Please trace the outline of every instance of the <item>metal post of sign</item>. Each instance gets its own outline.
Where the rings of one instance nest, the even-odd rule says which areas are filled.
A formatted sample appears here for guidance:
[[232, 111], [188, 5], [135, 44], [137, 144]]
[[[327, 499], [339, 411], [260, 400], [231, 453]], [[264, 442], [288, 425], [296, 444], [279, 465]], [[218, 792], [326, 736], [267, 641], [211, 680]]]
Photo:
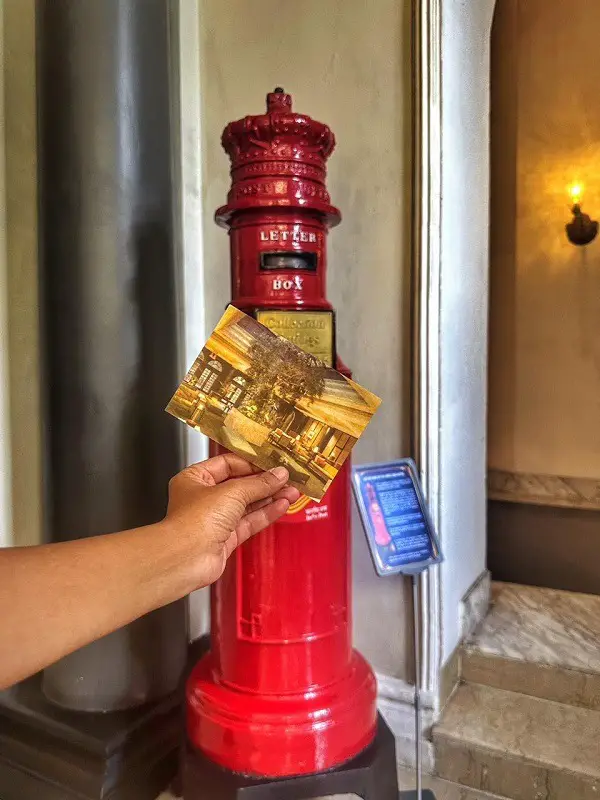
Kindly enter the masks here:
[[431, 789], [423, 790], [422, 739], [422, 699], [421, 694], [422, 690], [421, 679], [421, 646], [419, 606], [420, 576], [425, 570], [421, 569], [413, 572], [406, 573], [411, 575], [413, 594], [414, 658], [414, 670], [415, 674], [414, 691], [415, 733], [415, 789], [401, 792], [398, 800], [436, 800], [435, 795]]
[[353, 490], [369, 546], [375, 570], [380, 577], [402, 574], [411, 576], [413, 592], [414, 646], [414, 661], [415, 759], [416, 789], [400, 792], [398, 800], [436, 800], [432, 789], [423, 789], [422, 739], [421, 622], [419, 610], [420, 576], [430, 567], [443, 561], [440, 545], [428, 511], [417, 468], [410, 458], [393, 462], [353, 467]]
[[422, 753], [421, 730], [421, 687], [420, 628], [419, 605], [419, 577], [421, 573], [412, 574], [413, 600], [414, 640], [414, 657], [415, 679], [414, 701], [415, 713], [416, 771], [416, 792], [417, 800], [422, 800]]

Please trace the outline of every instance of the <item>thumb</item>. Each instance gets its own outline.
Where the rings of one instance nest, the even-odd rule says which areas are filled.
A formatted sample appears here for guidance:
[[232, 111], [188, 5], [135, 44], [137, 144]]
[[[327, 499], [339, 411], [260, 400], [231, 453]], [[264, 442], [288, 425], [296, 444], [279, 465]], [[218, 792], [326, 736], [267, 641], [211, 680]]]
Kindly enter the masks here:
[[289, 474], [287, 469], [280, 466], [268, 471], [254, 475], [228, 481], [223, 487], [229, 493], [233, 493], [240, 497], [246, 506], [261, 500], [271, 497], [285, 485], [289, 478]]

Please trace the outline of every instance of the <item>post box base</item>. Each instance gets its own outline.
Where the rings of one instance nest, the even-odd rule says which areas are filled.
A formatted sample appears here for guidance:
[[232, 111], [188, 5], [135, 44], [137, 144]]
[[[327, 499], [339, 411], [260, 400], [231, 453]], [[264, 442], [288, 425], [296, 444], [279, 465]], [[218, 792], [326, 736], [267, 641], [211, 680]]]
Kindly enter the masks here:
[[[306, 800], [340, 794], [354, 794], [366, 800], [397, 800], [405, 794], [399, 794], [394, 736], [381, 715], [379, 715], [376, 736], [371, 745], [354, 759], [330, 771], [309, 775], [276, 779], [261, 779], [245, 777], [223, 769], [210, 760], [203, 754], [187, 746], [183, 761], [183, 800]], [[428, 795], [424, 792], [423, 799], [427, 800]], [[429, 800], [435, 800], [431, 794]]]
[[358, 652], [354, 651], [346, 673], [336, 682], [307, 692], [290, 695], [260, 695], [241, 690], [215, 680], [212, 652], [200, 661], [193, 670], [187, 684], [187, 736], [191, 746], [225, 769], [238, 774], [284, 778], [293, 775], [311, 775], [327, 771], [348, 762], [368, 747], [375, 737], [377, 724], [376, 681], [370, 666]]

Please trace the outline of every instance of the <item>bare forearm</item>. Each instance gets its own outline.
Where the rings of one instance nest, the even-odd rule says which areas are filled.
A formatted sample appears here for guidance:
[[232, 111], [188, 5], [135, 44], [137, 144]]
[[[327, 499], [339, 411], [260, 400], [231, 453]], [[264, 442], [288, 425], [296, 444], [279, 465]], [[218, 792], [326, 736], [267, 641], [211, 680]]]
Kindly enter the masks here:
[[241, 457], [226, 454], [188, 468], [170, 480], [167, 516], [163, 522], [130, 531], [60, 544], [0, 551], [0, 688], [8, 686], [38, 671], [71, 652], [125, 625], [135, 619], [218, 579], [223, 572], [228, 557], [237, 546], [278, 519], [299, 496], [299, 491], [286, 486], [288, 471], [282, 468], [260, 474]]
[[0, 620], [0, 688], [10, 685], [41, 669], [80, 647], [117, 629], [146, 613], [182, 597], [194, 588], [185, 539], [170, 535], [165, 522], [144, 528], [71, 542], [37, 547], [0, 550], [0, 604], [3, 610]]

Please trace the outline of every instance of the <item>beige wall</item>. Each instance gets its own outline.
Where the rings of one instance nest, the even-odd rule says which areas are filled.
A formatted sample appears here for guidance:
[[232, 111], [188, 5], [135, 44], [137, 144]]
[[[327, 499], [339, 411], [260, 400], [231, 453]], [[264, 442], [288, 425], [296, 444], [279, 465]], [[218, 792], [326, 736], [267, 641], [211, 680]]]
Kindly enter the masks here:
[[[0, 547], [12, 544], [11, 470], [10, 441], [8, 354], [7, 293], [6, 235], [5, 180], [5, 150], [4, 83], [4, 52], [2, 47], [0, 53]], [[3, 41], [4, 19], [3, 5], [0, 1], [0, 41]]]
[[[357, 460], [382, 460], [408, 454], [409, 391], [408, 356], [409, 331], [410, 127], [410, 3], [393, 0], [376, 0], [370, 3], [350, 3], [345, 0], [305, 0], [301, 3], [259, 0], [250, 4], [245, 0], [203, 0], [201, 7], [205, 238], [205, 278], [207, 326], [214, 326], [230, 297], [228, 238], [212, 221], [213, 210], [224, 202], [229, 184], [229, 162], [220, 145], [221, 130], [229, 120], [264, 111], [265, 94], [279, 84], [293, 95], [295, 108], [331, 125], [339, 144], [329, 163], [329, 186], [333, 202], [341, 207], [344, 222], [329, 236], [329, 297], [338, 311], [338, 348], [343, 359], [354, 369], [356, 379], [383, 398], [384, 403], [357, 449]], [[355, 610], [357, 642], [381, 672], [402, 677], [407, 675], [410, 605], [402, 583], [375, 578], [360, 531], [355, 531]], [[381, 614], [394, 621], [393, 627], [380, 632]]]
[[41, 488], [37, 261], [35, 70], [34, 0], [4, 0], [4, 29], [3, 33], [6, 179], [6, 232], [10, 397], [10, 418], [12, 465], [12, 513], [15, 544], [29, 544], [38, 542], [41, 534]]
[[563, 229], [569, 217], [567, 186], [576, 179], [587, 184], [582, 205], [596, 218], [600, 217], [600, 62], [596, 35], [600, 25], [600, 4], [595, 0], [580, 0], [576, 5], [566, 0], [499, 0], [493, 32], [492, 83], [492, 167], [489, 466], [501, 470], [600, 478], [600, 239], [584, 249], [569, 244]]

